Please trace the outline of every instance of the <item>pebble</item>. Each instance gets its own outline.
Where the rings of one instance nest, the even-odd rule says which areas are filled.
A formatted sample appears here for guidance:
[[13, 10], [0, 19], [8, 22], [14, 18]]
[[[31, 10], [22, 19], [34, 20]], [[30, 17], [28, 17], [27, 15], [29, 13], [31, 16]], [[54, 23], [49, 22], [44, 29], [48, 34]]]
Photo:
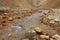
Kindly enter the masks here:
[[50, 23], [54, 24], [55, 23], [54, 20], [51, 20]]
[[8, 20], [11, 21], [14, 19], [11, 17], [9, 17]]
[[34, 29], [35, 31], [40, 33], [41, 32], [43, 31], [38, 27], [35, 27]]
[[26, 39], [22, 39], [25, 40], [29, 40], [29, 38], [24, 38]]
[[40, 35], [41, 38], [44, 38], [49, 39], [49, 36], [44, 35]]
[[3, 13], [6, 14], [8, 13]]
[[50, 40], [55, 40], [52, 38], [50, 38]]
[[57, 34], [55, 35], [51, 37], [59, 40], [60, 40], [60, 35]]
[[56, 17], [55, 21], [59, 21]]

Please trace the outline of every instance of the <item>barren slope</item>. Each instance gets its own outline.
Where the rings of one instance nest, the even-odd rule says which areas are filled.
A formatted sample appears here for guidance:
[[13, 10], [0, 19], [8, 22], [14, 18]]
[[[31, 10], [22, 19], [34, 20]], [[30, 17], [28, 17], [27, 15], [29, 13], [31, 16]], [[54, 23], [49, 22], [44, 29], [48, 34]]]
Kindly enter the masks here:
[[[32, 9], [36, 6], [40, 7], [45, 8], [60, 8], [60, 0], [45, 0], [47, 1], [43, 0], [0, 0], [0, 7], [5, 7], [14, 8], [18, 8], [22, 9], [20, 8], [25, 9], [31, 9], [32, 7]], [[33, 6], [34, 4], [35, 6]]]

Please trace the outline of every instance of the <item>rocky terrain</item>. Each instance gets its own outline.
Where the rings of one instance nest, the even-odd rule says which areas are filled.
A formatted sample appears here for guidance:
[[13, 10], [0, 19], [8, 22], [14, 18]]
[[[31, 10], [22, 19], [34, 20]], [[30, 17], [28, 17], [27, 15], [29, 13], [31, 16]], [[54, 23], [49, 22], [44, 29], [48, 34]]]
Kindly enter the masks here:
[[[60, 20], [59, 22], [60, 18], [60, 9], [57, 8], [60, 8], [60, 0], [0, 0], [0, 40], [56, 40], [60, 40]], [[40, 33], [40, 28], [42, 30]], [[32, 39], [34, 36], [35, 37], [36, 38]], [[46, 38], [46, 36], [48, 36], [47, 39]], [[54, 37], [55, 38], [52, 37], [53, 35]], [[31, 35], [32, 35], [33, 35], [32, 37]], [[31, 37], [30, 39], [30, 35]], [[36, 27], [38, 28], [35, 28]], [[47, 34], [49, 35], [46, 35]], [[41, 36], [42, 35], [44, 36]]]

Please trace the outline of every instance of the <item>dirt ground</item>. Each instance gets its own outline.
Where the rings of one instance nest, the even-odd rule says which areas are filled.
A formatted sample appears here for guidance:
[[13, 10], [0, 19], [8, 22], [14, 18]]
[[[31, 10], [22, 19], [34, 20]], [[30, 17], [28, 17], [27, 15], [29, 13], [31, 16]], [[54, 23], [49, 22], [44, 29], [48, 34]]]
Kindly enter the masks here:
[[[15, 40], [14, 38], [15, 38], [16, 35], [16, 40], [17, 40], [17, 37], [19, 39], [19, 37], [21, 37], [22, 36], [22, 38], [24, 33], [28, 31], [24, 31], [24, 30], [31, 30], [32, 28], [34, 28], [34, 27], [40, 27], [43, 30], [43, 32], [47, 32], [50, 35], [51, 34], [51, 35], [57, 34], [57, 31], [53, 30], [50, 27], [48, 27], [47, 26], [40, 23], [40, 17], [42, 15], [42, 16], [45, 16], [43, 15], [44, 14], [44, 10], [50, 10], [57, 14], [57, 13], [60, 13], [60, 9], [59, 8], [60, 8], [60, 0], [47, 0], [45, 2], [43, 2], [44, 0], [38, 0], [36, 1], [36, 0], [0, 0], [0, 34], [1, 36], [0, 37], [1, 37], [1, 40], [2, 40], [2, 38], [4, 38], [8, 40], [9, 39], [10, 40], [10, 38], [12, 38], [12, 40]], [[22, 31], [20, 32], [20, 28], [19, 29], [17, 29], [19, 27], [15, 28], [16, 27], [16, 25], [18, 25], [19, 24], [20, 26], [23, 25], [23, 28]], [[8, 33], [12, 33], [13, 36], [12, 37], [10, 36], [8, 37]], [[18, 30], [19, 32], [17, 32], [17, 35], [15, 34], [16, 30]], [[60, 31], [58, 30], [58, 34], [60, 34]], [[11, 30], [9, 28], [11, 28], [11, 27], [15, 29], [11, 29]], [[40, 2], [38, 3], [38, 1]], [[22, 20], [21, 22], [20, 20]], [[17, 24], [15, 25], [15, 23]], [[15, 25], [15, 27], [13, 27]], [[49, 9], [52, 8], [52, 9]], [[11, 25], [13, 25], [11, 26]], [[12, 31], [12, 30], [14, 30]], [[13, 32], [13, 31], [15, 31]], [[54, 32], [52, 33], [52, 32]], [[42, 10], [42, 11], [41, 11]], [[47, 12], [46, 12], [47, 13]], [[52, 12], [51, 12], [52, 13]], [[3, 31], [4, 31], [4, 32]], [[9, 34], [10, 35], [10, 34]], [[10, 37], [10, 38], [9, 37]]]
[[[60, 8], [60, 0], [45, 0], [47, 1], [43, 0], [36, 0], [38, 1], [34, 0], [0, 0], [0, 8], [3, 7], [9, 8], [13, 8], [14, 10], [14, 8], [27, 9], [31, 9], [38, 8], [38, 7], [45, 8]], [[37, 7], [36, 7], [36, 6], [37, 6]]]

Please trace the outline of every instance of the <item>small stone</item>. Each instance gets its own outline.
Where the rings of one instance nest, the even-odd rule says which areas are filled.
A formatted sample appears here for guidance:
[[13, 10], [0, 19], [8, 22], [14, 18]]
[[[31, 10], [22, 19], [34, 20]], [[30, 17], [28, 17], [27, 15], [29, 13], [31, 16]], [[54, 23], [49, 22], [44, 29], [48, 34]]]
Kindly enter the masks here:
[[35, 27], [34, 29], [35, 31], [40, 33], [41, 32], [43, 31], [38, 27]]
[[49, 36], [44, 35], [40, 35], [41, 38], [44, 38], [49, 39]]
[[3, 13], [6, 14], [8, 13]]
[[29, 40], [29, 38], [24, 38], [26, 39], [22, 39], [25, 40]]
[[11, 17], [9, 17], [8, 20], [11, 21], [14, 19]]
[[9, 33], [8, 36], [9, 37], [12, 35]]
[[50, 23], [54, 24], [55, 23], [54, 20], [51, 20]]
[[32, 31], [31, 29], [32, 33], [36, 33], [33, 29]]
[[46, 18], [51, 19], [52, 19], [52, 16], [49, 16]]
[[45, 35], [49, 35], [47, 33], [43, 33]]
[[53, 36], [52, 37], [58, 40], [59, 39], [60, 40], [60, 35], [57, 34]]
[[52, 38], [50, 38], [50, 40], [55, 40]]
[[60, 21], [57, 19], [55, 19], [55, 21]]

